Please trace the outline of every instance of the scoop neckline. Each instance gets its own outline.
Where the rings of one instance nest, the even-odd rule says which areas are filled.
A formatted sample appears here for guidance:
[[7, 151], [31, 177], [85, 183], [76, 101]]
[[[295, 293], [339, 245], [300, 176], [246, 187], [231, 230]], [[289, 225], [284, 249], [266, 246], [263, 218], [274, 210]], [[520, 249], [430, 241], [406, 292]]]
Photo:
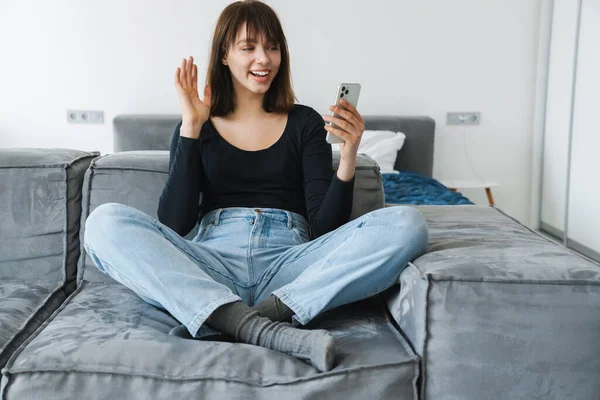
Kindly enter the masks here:
[[278, 143], [282, 141], [288, 129], [291, 117], [291, 110], [287, 115], [287, 119], [283, 131], [277, 141], [268, 147], [263, 149], [255, 150], [245, 150], [238, 147], [227, 141], [218, 131], [212, 122], [210, 116], [208, 120], [210, 125], [219, 138], [228, 145], [233, 148], [241, 152], [248, 153], [258, 153], [266, 151], [271, 149], [275, 147]]

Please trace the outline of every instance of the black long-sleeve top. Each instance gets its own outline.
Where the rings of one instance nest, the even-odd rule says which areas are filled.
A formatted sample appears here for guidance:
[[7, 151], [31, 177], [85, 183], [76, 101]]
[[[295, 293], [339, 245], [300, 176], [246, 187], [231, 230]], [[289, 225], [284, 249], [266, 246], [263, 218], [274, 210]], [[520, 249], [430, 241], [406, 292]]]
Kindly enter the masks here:
[[[285, 209], [302, 215], [310, 222], [311, 240], [333, 230], [349, 221], [352, 205], [355, 176], [348, 182], [341, 181], [332, 166], [332, 147], [326, 140], [325, 124], [321, 115], [310, 107], [296, 104], [288, 116], [288, 120], [281, 138], [269, 148], [256, 151], [248, 151], [237, 148], [222, 138], [209, 119], [202, 127], [198, 140], [180, 136], [181, 121], [176, 127], [171, 141], [168, 179], [159, 199], [157, 214], [160, 222], [166, 225], [182, 236], [187, 235], [205, 213], [217, 208], [234, 207], [259, 207]], [[202, 192], [202, 202], [198, 201]]]

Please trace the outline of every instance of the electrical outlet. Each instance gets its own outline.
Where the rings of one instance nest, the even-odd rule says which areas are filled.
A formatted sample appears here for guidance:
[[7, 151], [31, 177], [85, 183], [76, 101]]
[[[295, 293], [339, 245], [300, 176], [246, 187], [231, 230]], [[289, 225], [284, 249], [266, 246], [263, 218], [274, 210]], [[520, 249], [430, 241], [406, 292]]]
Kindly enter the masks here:
[[104, 124], [104, 115], [103, 111], [76, 110], [67, 110], [67, 121], [70, 123], [81, 123], [100, 124]]
[[480, 124], [481, 114], [480, 112], [447, 112], [447, 118], [446, 125], [476, 125]]

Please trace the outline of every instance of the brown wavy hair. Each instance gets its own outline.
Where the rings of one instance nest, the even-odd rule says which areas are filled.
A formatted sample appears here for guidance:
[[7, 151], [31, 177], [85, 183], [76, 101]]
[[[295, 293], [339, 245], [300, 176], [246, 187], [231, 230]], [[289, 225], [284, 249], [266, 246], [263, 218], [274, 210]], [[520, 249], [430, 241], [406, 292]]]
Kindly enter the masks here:
[[263, 107], [265, 111], [287, 113], [291, 111], [296, 99], [292, 88], [289, 55], [286, 38], [278, 17], [274, 10], [266, 4], [257, 0], [245, 0], [229, 4], [222, 12], [217, 22], [212, 40], [207, 77], [207, 83], [211, 85], [212, 93], [211, 116], [223, 117], [234, 111], [234, 90], [231, 73], [228, 67], [221, 62], [235, 41], [238, 30], [245, 22], [247, 39], [256, 39], [257, 33], [279, 46], [281, 54], [281, 62], [278, 72], [264, 96]]

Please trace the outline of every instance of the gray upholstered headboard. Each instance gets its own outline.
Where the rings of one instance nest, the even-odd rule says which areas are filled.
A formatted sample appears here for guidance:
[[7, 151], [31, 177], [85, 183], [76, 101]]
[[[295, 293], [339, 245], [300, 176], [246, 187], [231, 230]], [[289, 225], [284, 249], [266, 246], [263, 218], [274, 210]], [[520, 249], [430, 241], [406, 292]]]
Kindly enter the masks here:
[[[366, 130], [388, 130], [396, 132], [402, 132], [407, 136], [402, 148], [398, 153], [394, 167], [397, 171], [411, 170], [426, 176], [432, 177], [433, 163], [435, 122], [432, 118], [421, 116], [414, 117], [410, 116], [374, 116], [368, 115], [364, 117]], [[169, 150], [171, 138], [175, 127], [180, 120], [182, 116], [170, 114], [171, 115], [120, 115], [114, 118], [113, 125], [114, 152], [137, 150]]]

